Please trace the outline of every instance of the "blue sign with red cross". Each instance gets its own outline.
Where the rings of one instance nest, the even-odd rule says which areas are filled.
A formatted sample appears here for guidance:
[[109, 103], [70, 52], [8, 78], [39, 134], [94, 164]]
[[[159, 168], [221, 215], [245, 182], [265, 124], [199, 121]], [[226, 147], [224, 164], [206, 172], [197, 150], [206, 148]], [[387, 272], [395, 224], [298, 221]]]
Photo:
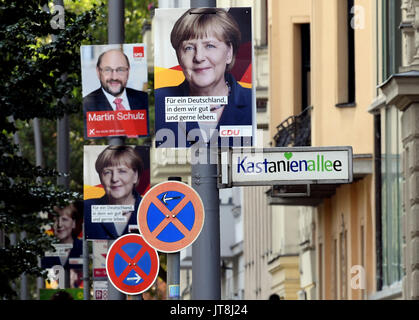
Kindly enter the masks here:
[[137, 217], [139, 230], [146, 241], [154, 248], [159, 251], [168, 253], [180, 251], [195, 241], [202, 229], [204, 221], [204, 210], [202, 202], [199, 196], [194, 189], [183, 183], [175, 181], [168, 181], [157, 185], [148, 191], [142, 200], [138, 209], [138, 213]]
[[127, 234], [117, 239], [111, 246], [108, 251], [106, 262], [107, 275], [114, 287], [123, 293], [131, 295], [139, 294], [149, 289], [156, 279], [159, 271], [159, 261], [158, 254], [155, 249], [151, 247], [146, 243], [141, 235], [135, 234]]

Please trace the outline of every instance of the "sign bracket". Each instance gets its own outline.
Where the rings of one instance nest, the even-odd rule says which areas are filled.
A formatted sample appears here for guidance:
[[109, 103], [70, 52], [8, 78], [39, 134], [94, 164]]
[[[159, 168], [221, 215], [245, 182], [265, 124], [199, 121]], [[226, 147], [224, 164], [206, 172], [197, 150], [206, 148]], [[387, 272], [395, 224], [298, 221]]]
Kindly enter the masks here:
[[277, 197], [279, 196], [285, 198], [289, 198], [306, 197], [310, 197], [311, 193], [311, 189], [310, 184], [306, 184], [306, 192], [283, 192], [284, 189], [281, 189], [281, 185], [278, 185], [279, 189], [280, 189], [279, 192], [280, 195], [274, 195], [274, 191], [273, 188], [271, 188], [270, 193], [271, 193], [271, 197]]

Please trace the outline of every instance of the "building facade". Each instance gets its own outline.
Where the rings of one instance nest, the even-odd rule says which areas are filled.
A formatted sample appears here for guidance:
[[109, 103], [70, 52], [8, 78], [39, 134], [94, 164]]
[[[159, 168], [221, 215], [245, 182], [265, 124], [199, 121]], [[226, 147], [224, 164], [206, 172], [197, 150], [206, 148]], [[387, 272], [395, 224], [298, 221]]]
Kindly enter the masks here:
[[[419, 276], [418, 186], [417, 182], [418, 162], [419, 40], [419, 0], [383, 1], [302, 1], [293, 2], [292, 6], [282, 2], [270, 1], [270, 37], [280, 39], [270, 49], [271, 63], [270, 100], [272, 113], [271, 136], [276, 146], [297, 145], [325, 146], [351, 145], [354, 152], [354, 180], [351, 184], [312, 187], [311, 197], [289, 199], [280, 189], [287, 190], [287, 186], [277, 189], [277, 194], [272, 196], [271, 203], [299, 207], [299, 256], [300, 284], [299, 299], [419, 299]], [[308, 42], [304, 35], [309, 29]]]
[[417, 182], [418, 166], [418, 142], [419, 74], [419, 1], [409, 0], [401, 0], [390, 4], [382, 3], [379, 39], [384, 50], [380, 52], [377, 66], [379, 77], [377, 94], [370, 110], [375, 120], [375, 140], [376, 158], [380, 159], [376, 171], [381, 200], [377, 205], [377, 214], [381, 216], [381, 223], [376, 227], [381, 236], [381, 246], [377, 248], [381, 254], [378, 267], [378, 298], [419, 299], [419, 235], [418, 186]]
[[[294, 197], [295, 189], [290, 186], [278, 186], [271, 189], [270, 201], [274, 210], [282, 211], [289, 223], [282, 238], [298, 237], [293, 252], [299, 277], [294, 296], [299, 299], [364, 299], [375, 290], [375, 232], [373, 162], [373, 119], [367, 112], [376, 90], [375, 68], [374, 23], [375, 5], [373, 1], [298, 0], [291, 3], [280, 1], [269, 1], [269, 16], [270, 61], [271, 71], [270, 75], [271, 133], [273, 145], [278, 147], [293, 146], [352, 146], [354, 157], [354, 182], [344, 185], [312, 185], [310, 195], [305, 197]], [[273, 265], [270, 271], [274, 279], [281, 268]], [[290, 277], [287, 285], [292, 286], [294, 279]], [[278, 266], [287, 266], [285, 261]]]

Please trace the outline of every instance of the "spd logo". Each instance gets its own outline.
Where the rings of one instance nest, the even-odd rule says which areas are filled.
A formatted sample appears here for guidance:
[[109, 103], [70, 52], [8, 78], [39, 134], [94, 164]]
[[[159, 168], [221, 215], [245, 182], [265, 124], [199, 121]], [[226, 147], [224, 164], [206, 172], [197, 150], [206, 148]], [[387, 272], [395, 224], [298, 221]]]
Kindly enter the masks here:
[[140, 59], [144, 58], [144, 47], [142, 46], [137, 46], [133, 47], [133, 58], [136, 59]]

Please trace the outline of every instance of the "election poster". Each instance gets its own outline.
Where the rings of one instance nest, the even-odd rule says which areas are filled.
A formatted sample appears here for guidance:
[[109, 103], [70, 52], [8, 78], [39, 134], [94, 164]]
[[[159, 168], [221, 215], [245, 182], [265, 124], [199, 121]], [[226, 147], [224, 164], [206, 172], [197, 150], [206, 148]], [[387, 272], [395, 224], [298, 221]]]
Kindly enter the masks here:
[[106, 281], [93, 281], [93, 299], [96, 300], [108, 300], [108, 282]]
[[94, 278], [106, 278], [106, 257], [108, 249], [108, 241], [106, 240], [95, 240], [92, 245], [93, 259], [93, 274]]
[[146, 49], [144, 44], [116, 44], [114, 45], [89, 45], [81, 46], [81, 62], [84, 129], [85, 139], [90, 139], [121, 136], [132, 137], [149, 136], [148, 120], [149, 118], [148, 109], [147, 83], [148, 79]]
[[227, 147], [232, 146], [240, 147], [253, 145], [256, 123], [256, 104], [255, 89], [252, 82], [252, 61], [253, 55], [251, 13], [251, 8], [202, 8], [176, 9], [157, 9], [153, 26], [155, 30], [155, 113], [156, 147], [165, 148], [185, 148], [193, 146]]
[[45, 253], [41, 260], [41, 268], [50, 270], [54, 267], [58, 267], [70, 275], [70, 288], [76, 288], [80, 286], [82, 280], [81, 273], [83, 265], [83, 259], [82, 255], [83, 249], [82, 243], [83, 217], [83, 201], [77, 201], [62, 207], [54, 206], [54, 212], [47, 213], [53, 222], [51, 226], [46, 226], [45, 232], [56, 239], [52, 245], [53, 249]]
[[67, 300], [82, 300], [84, 299], [83, 290], [82, 288], [68, 288], [64, 289], [40, 289], [39, 296], [40, 294], [39, 300], [62, 300], [60, 301]]
[[98, 146], [90, 145], [84, 147], [84, 218], [86, 239], [92, 240], [109, 240], [116, 239], [125, 234], [138, 231], [136, 213], [142, 197], [150, 187], [150, 148], [145, 146], [118, 146], [110, 145]]

